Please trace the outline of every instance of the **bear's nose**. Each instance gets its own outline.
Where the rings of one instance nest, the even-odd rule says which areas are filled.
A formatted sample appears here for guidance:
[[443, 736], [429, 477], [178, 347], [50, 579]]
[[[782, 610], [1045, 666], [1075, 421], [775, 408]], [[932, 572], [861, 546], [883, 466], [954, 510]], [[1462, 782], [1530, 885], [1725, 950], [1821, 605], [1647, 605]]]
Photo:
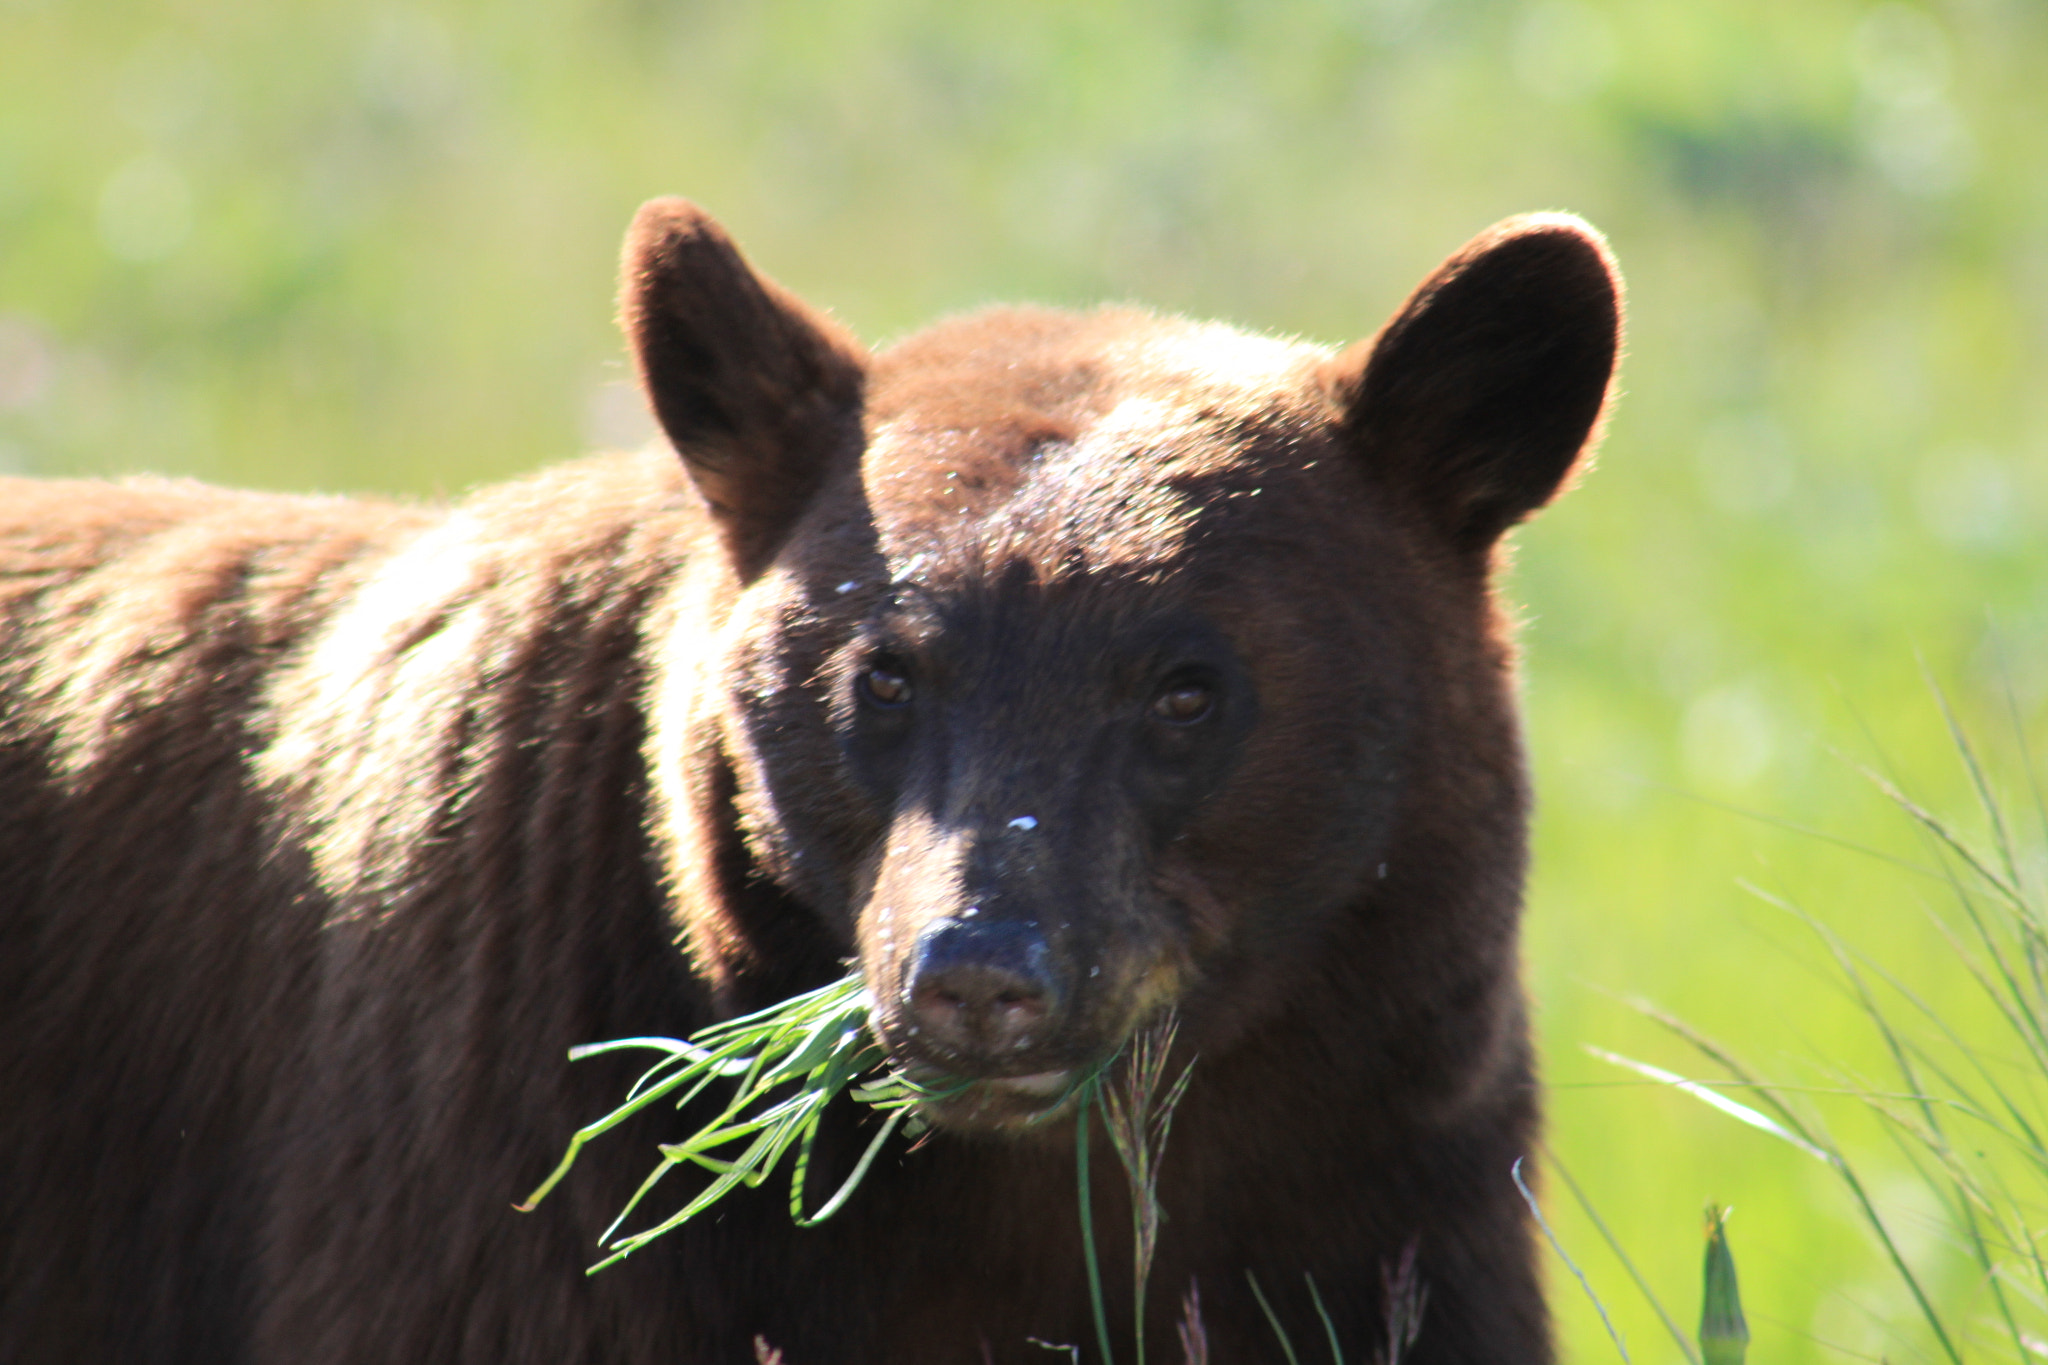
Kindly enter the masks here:
[[908, 991], [909, 1012], [930, 1043], [961, 1058], [994, 1065], [1042, 1040], [1058, 1000], [1046, 942], [1035, 926], [1025, 923], [963, 918], [937, 924], [921, 937]]

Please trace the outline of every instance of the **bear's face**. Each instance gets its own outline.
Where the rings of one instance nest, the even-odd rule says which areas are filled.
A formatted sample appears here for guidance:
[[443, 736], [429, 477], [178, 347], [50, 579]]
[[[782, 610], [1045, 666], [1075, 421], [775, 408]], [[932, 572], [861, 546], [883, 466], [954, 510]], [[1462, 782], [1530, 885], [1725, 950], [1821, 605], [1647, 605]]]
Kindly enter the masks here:
[[[1579, 225], [1536, 219], [1453, 258], [1376, 342], [1342, 354], [1134, 312], [995, 312], [945, 324], [871, 358], [752, 274], [695, 211], [650, 208], [629, 245], [628, 316], [652, 398], [719, 521], [738, 583], [725, 634], [720, 731], [746, 844], [757, 867], [829, 925], [865, 974], [884, 1044], [911, 1075], [981, 1082], [933, 1112], [950, 1126], [1020, 1128], [1049, 1115], [1083, 1069], [1112, 1055], [1144, 1020], [1178, 1007], [1191, 1044], [1210, 1050], [1279, 1009], [1340, 916], [1362, 914], [1417, 783], [1444, 761], [1441, 734], [1455, 730], [1496, 751], [1515, 749], [1486, 581], [1492, 543], [1563, 480], [1601, 409], [1614, 351], [1614, 284], [1595, 240]], [[691, 325], [710, 297], [724, 314], [723, 335]], [[1510, 759], [1500, 775], [1518, 803], [1519, 775]]]
[[[1030, 1120], [1145, 1019], [1192, 991], [1238, 999], [1247, 965], [1292, 956], [1378, 859], [1394, 804], [1416, 670], [1397, 620], [1426, 608], [1398, 582], [1412, 553], [1343, 452], [1338, 412], [1317, 382], [1325, 352], [1131, 314], [1034, 322], [1029, 348], [977, 348], [1001, 315], [940, 329], [878, 365], [860, 474], [827, 491], [743, 602], [729, 687], [751, 836], [776, 876], [838, 915], [871, 988], [882, 1038], [913, 1073], [990, 1079], [945, 1108], [955, 1123]], [[1227, 1023], [1227, 1010], [1191, 1010], [1193, 1041]], [[827, 532], [858, 517], [863, 535]]]

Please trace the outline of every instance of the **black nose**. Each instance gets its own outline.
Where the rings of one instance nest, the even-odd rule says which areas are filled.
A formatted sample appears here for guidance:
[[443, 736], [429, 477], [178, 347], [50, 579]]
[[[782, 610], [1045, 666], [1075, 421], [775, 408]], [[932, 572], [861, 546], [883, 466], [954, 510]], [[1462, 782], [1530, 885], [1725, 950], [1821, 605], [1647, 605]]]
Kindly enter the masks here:
[[964, 918], [942, 922], [926, 932], [920, 941], [908, 992], [911, 1017], [928, 1042], [960, 1057], [992, 1065], [1043, 1040], [1058, 1002], [1047, 943], [1035, 927], [1024, 923]]

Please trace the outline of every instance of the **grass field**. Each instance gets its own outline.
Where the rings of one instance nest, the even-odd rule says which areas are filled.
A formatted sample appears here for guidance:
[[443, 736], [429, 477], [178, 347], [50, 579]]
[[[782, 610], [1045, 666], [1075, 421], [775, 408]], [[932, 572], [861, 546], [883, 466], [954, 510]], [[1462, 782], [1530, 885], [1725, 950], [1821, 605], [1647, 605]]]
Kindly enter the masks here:
[[[1552, 1146], [1682, 1322], [1697, 1312], [1700, 1207], [1727, 1202], [1757, 1360], [1938, 1359], [1941, 1351], [1830, 1170], [1785, 1144], [1585, 1053], [1589, 1044], [1676, 1070], [1702, 1069], [1690, 1050], [1626, 1003], [1639, 996], [1678, 1013], [1779, 1077], [1822, 1090], [1880, 1083], [1886, 1045], [1806, 924], [1740, 884], [1805, 909], [1896, 970], [1997, 1067], [2019, 1055], [1927, 916], [1949, 886], [1829, 839], [1931, 864], [1923, 834], [1861, 774], [1866, 766], [1988, 836], [1929, 679], [1948, 695], [2013, 811], [2016, 874], [2037, 891], [2048, 871], [2019, 741], [2048, 709], [2048, 8], [2028, 0], [1861, 4], [1838, 0], [1311, 0], [942, 4], [932, 0], [483, 3], [0, 0], [0, 467], [51, 475], [149, 469], [261, 486], [440, 494], [643, 433], [609, 314], [617, 239], [638, 201], [683, 192], [718, 212], [759, 264], [875, 341], [983, 301], [1127, 299], [1337, 343], [1368, 333], [1437, 259], [1498, 216], [1538, 207], [1578, 210], [1608, 231], [1632, 285], [1624, 395], [1596, 472], [1522, 536], [1510, 591], [1526, 622], [1528, 720], [1541, 797], [1528, 946], [1552, 1100]], [[1812, 1095], [1862, 1166], [1907, 1258], [1971, 1343], [2005, 1354], [1983, 1277], [1878, 1119]], [[1551, 1214], [1641, 1363], [1678, 1352], [1555, 1180]], [[1571, 1360], [1613, 1358], [1600, 1322], [1561, 1269], [1554, 1294]]]

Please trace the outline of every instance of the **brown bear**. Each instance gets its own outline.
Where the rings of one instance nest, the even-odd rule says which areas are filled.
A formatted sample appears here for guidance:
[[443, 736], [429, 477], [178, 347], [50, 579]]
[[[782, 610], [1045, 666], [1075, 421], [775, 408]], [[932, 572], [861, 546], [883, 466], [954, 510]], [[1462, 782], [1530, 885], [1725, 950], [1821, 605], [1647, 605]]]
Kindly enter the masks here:
[[[1516, 955], [1528, 801], [1507, 629], [1490, 587], [1502, 535], [1568, 480], [1605, 408], [1618, 337], [1618, 278], [1597, 234], [1562, 215], [1508, 220], [1447, 261], [1374, 339], [1339, 352], [1138, 311], [994, 310], [943, 323], [875, 355], [757, 273], [698, 209], [668, 200], [644, 208], [626, 243], [623, 315], [642, 382], [675, 451], [573, 463], [442, 508], [226, 492], [178, 482], [0, 483], [0, 1361], [38, 1362], [744, 1363], [763, 1339], [794, 1365], [1046, 1360], [1042, 1341], [1096, 1352], [1077, 1212], [1072, 1081], [1170, 1008], [1194, 1070], [1160, 1170], [1164, 1222], [1145, 1331], [1163, 1359], [1192, 1286], [1215, 1362], [1282, 1358], [1247, 1272], [1302, 1350], [1325, 1339], [1310, 1280], [1348, 1361], [1384, 1352], [1385, 1278], [1410, 1253], [1427, 1304], [1411, 1362], [1546, 1362], [1551, 1354], [1528, 1222], [1510, 1170], [1532, 1147], [1539, 1112]], [[600, 1140], [536, 1214], [514, 1213], [578, 1127], [620, 1100], [637, 1062], [564, 1060], [570, 1045], [628, 1035], [678, 1035], [838, 978], [864, 972], [878, 1034], [901, 1069], [968, 1080], [915, 1145], [894, 1140], [841, 1214], [814, 1229], [792, 1227], [783, 1189], [748, 1190], [594, 1278], [599, 1233], [691, 1114], [657, 1113]], [[1093, 1200], [1114, 1341], [1131, 1342], [1128, 1197], [1097, 1125]], [[849, 1099], [832, 1110], [813, 1161], [813, 1189], [838, 1183], [880, 1120]]]

